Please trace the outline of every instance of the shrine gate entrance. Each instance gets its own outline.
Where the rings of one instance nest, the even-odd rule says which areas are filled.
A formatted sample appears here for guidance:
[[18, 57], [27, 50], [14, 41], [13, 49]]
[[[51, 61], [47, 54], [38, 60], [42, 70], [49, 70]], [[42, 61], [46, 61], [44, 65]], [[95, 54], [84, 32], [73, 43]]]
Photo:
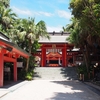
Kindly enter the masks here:
[[61, 44], [43, 44], [41, 48], [42, 49], [41, 56], [41, 66], [53, 66], [51, 67], [56, 66], [61, 66], [66, 67], [68, 64], [67, 53], [67, 49], [71, 47], [67, 44], [65, 43]]
[[39, 43], [41, 44], [41, 47], [38, 51], [37, 49], [37, 53], [33, 55], [35, 56], [39, 56], [41, 58], [40, 65], [42, 67], [50, 67], [48, 66], [53, 67], [62, 67], [60, 66], [65, 67], [67, 67], [69, 62], [69, 59], [73, 59], [75, 54], [76, 53], [72, 52], [72, 50], [74, 46], [73, 44], [69, 44], [67, 40], [66, 42], [66, 38], [68, 38], [69, 34], [70, 33], [58, 33], [52, 32], [54, 33], [49, 33], [50, 35], [50, 40], [44, 39], [40, 39]]

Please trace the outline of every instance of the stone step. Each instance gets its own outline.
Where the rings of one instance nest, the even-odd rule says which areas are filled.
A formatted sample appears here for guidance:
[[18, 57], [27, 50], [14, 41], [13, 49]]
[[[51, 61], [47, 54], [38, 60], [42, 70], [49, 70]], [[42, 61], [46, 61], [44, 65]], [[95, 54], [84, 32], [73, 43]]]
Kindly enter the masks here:
[[77, 77], [76, 68], [72, 67], [68, 68], [70, 67], [65, 68], [59, 67], [36, 67], [35, 71], [34, 69], [35, 73], [33, 79], [38, 80], [73, 80], [77, 79]]

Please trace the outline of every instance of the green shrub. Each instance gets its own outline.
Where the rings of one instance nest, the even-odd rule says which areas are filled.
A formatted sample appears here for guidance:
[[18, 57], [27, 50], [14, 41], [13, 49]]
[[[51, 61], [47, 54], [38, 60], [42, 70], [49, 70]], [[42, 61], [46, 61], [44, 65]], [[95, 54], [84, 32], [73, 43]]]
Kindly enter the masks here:
[[81, 65], [77, 67], [77, 70], [78, 74], [83, 74], [87, 73], [87, 69], [85, 65]]
[[34, 71], [33, 69], [30, 69], [26, 72], [23, 68], [18, 74], [18, 79], [21, 80], [26, 80], [24, 79], [28, 80], [32, 80], [33, 79]]
[[26, 72], [25, 79], [30, 80], [34, 79], [33, 78], [34, 72], [33, 70], [28, 70], [30, 71]]
[[84, 64], [77, 67], [77, 72], [80, 77], [80, 74], [84, 74], [84, 80], [88, 80], [88, 74], [86, 66]]

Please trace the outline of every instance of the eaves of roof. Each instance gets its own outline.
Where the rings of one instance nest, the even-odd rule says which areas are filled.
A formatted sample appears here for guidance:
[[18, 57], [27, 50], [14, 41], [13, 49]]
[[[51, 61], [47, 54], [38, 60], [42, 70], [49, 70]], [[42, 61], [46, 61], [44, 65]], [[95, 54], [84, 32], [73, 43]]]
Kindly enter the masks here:
[[12, 52], [13, 51], [20, 54], [22, 56], [24, 56], [27, 57], [32, 55], [30, 54], [24, 50], [19, 47], [15, 44], [11, 42], [1, 39], [0, 40], [4, 45], [12, 48]]

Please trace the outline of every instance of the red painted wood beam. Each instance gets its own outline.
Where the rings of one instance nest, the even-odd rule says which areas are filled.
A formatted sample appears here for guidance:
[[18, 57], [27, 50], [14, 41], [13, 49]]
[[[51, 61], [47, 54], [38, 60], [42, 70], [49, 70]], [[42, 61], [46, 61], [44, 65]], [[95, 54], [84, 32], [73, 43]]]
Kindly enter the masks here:
[[29, 56], [23, 52], [19, 50], [16, 48], [15, 48], [12, 46], [3, 42], [4, 41], [0, 41], [0, 45], [1, 45], [6, 48], [9, 47], [13, 48], [12, 51], [13, 52], [17, 53], [26, 58], [30, 57]]
[[29, 58], [29, 56], [23, 52], [22, 52], [15, 48], [14, 47], [12, 51], [26, 58]]
[[[64, 45], [56, 45], [56, 48], [60, 48], [64, 47]], [[43, 47], [47, 48], [45, 47], [49, 48], [52, 48], [52, 45], [47, 45]]]
[[16, 62], [16, 59], [5, 56], [4, 57], [4, 61], [9, 62]]

